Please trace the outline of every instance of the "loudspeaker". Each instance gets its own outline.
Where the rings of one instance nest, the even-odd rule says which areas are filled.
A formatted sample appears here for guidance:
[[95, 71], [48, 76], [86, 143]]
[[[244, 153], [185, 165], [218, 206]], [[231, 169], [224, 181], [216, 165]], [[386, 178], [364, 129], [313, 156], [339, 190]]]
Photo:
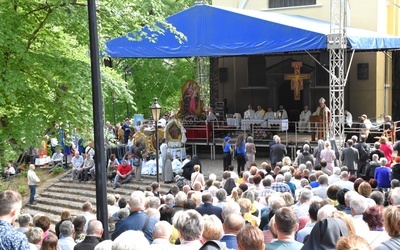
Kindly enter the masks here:
[[219, 68], [219, 82], [227, 82], [228, 80], [228, 68]]
[[112, 59], [109, 57], [108, 57], [104, 59], [104, 63], [105, 67], [109, 67], [112, 68]]

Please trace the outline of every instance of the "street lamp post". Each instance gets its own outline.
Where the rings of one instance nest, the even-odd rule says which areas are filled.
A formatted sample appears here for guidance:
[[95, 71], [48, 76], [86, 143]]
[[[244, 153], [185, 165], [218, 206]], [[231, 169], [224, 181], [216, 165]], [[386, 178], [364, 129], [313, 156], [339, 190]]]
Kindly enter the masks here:
[[[131, 76], [132, 74], [131, 70], [129, 65], [127, 65], [124, 67], [125, 79], [126, 84], [127, 82], [127, 76]], [[131, 117], [130, 116], [129, 111], [129, 105], [127, 101], [126, 105], [127, 111], [127, 118]]]
[[150, 108], [152, 115], [153, 118], [155, 122], [155, 126], [156, 144], [156, 175], [157, 183], [159, 183], [159, 152], [158, 154], [159, 149], [158, 132], [158, 128], [157, 124], [160, 117], [162, 107], [158, 104], [158, 100], [155, 96], [153, 103], [150, 107]]
[[116, 117], [115, 102], [115, 95], [113, 91], [112, 93], [112, 99], [113, 111], [113, 115], [114, 121], [113, 126], [117, 125], [116, 124]]

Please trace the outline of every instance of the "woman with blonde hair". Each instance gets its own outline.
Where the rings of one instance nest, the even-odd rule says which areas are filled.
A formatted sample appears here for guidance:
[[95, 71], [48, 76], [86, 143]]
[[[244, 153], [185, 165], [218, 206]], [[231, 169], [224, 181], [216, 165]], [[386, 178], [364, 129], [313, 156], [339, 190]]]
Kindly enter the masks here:
[[246, 198], [241, 198], [236, 202], [239, 204], [241, 213], [244, 219], [252, 225], [256, 227], [258, 227], [259, 222], [257, 217], [251, 214], [251, 211], [252, 205], [250, 200]]
[[329, 141], [325, 141], [324, 146], [326, 147], [321, 151], [320, 155], [321, 161], [325, 161], [327, 164], [326, 168], [327, 167], [331, 172], [333, 172], [334, 164], [336, 157], [334, 150], [331, 149], [331, 145]]
[[236, 187], [234, 188], [233, 188], [231, 193], [230, 200], [232, 200], [236, 202], [238, 201], [238, 200], [241, 196], [243, 192], [242, 189], [238, 188], [240, 187]]
[[366, 250], [371, 250], [371, 247], [365, 239], [359, 236], [355, 235], [350, 235], [352, 236], [343, 237], [339, 239], [336, 245], [335, 249], [338, 250], [357, 250], [361, 249]]
[[195, 165], [194, 167], [194, 171], [196, 171], [191, 174], [191, 186], [192, 184], [192, 187], [195, 182], [199, 182], [202, 186], [203, 188], [205, 185], [204, 175], [201, 172], [200, 174], [200, 169], [201, 169], [200, 165]]

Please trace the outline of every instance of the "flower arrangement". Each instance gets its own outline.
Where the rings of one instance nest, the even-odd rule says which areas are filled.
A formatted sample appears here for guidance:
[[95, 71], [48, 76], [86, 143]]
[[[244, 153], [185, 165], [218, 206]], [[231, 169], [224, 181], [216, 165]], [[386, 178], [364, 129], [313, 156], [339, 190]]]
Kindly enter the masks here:
[[184, 116], [183, 122], [184, 121], [185, 123], [192, 124], [197, 123], [199, 120], [197, 116], [191, 114]]
[[272, 132], [268, 131], [267, 131], [264, 129], [255, 129], [254, 132], [254, 139], [259, 140], [273, 139], [272, 138]]

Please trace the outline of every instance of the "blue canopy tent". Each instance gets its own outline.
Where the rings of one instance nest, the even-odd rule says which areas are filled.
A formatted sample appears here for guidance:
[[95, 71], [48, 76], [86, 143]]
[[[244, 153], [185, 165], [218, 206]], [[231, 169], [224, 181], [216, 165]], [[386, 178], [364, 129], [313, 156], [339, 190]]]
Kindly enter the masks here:
[[[136, 41], [125, 36], [119, 37], [106, 42], [106, 52], [110, 57], [119, 58], [172, 58], [198, 56], [231, 56], [261, 54], [323, 50], [327, 50], [327, 35], [330, 31], [330, 23], [301, 16], [219, 7], [207, 5], [196, 5], [185, 10], [170, 16], [166, 20], [186, 36], [187, 40], [179, 42], [175, 35], [169, 31], [165, 31], [165, 34], [158, 35], [156, 42], [152, 42], [147, 39]], [[361, 51], [372, 50], [391, 50], [400, 48], [400, 38], [365, 30], [348, 27], [347, 30], [348, 48]], [[153, 34], [148, 28], [144, 28], [144, 33]], [[133, 37], [132, 33], [127, 35]]]

